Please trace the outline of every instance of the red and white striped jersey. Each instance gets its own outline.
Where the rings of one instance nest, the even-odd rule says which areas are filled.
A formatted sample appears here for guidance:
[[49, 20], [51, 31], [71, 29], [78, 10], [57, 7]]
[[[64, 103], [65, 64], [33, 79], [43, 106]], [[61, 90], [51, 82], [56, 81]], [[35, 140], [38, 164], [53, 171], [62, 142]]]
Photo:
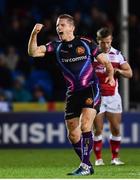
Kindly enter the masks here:
[[[95, 59], [93, 64], [95, 69], [95, 71], [99, 79], [101, 91], [101, 95], [104, 96], [111, 96], [118, 92], [118, 81], [117, 77], [114, 77], [115, 81], [115, 86], [111, 86], [107, 83], [105, 83], [105, 80], [107, 76], [106, 70], [105, 66], [101, 64]], [[111, 47], [109, 52], [105, 54], [107, 55], [108, 59], [112, 64], [113, 67], [116, 68], [120, 68], [120, 64], [121, 65], [125, 63], [127, 63], [126, 59], [125, 59], [121, 53], [121, 52], [116, 49], [112, 47]]]

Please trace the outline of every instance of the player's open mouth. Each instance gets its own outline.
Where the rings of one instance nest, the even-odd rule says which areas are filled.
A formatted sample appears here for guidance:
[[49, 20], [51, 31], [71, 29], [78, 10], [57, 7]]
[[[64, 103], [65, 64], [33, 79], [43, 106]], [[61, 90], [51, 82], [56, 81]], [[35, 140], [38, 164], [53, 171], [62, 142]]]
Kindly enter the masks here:
[[59, 35], [63, 35], [63, 32], [59, 32]]

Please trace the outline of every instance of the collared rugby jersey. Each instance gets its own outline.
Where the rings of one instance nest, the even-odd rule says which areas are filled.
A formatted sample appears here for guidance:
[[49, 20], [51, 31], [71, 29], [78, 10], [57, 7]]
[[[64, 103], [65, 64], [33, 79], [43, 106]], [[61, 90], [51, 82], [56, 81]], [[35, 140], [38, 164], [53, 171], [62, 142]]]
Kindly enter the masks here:
[[[101, 95], [104, 96], [111, 96], [116, 94], [114, 93], [118, 93], [118, 78], [116, 77], [114, 77], [115, 81], [115, 86], [111, 86], [107, 83], [105, 83], [105, 80], [107, 76], [106, 70], [105, 66], [97, 62], [97, 61], [95, 58], [93, 65], [94, 63], [95, 71], [99, 79], [101, 90]], [[112, 64], [113, 68], [120, 68], [120, 64], [121, 65], [125, 63], [127, 63], [126, 59], [125, 59], [121, 53], [121, 52], [116, 49], [112, 47], [111, 47], [109, 52], [107, 53], [106, 54], [108, 58], [108, 59]]]
[[76, 37], [74, 40], [68, 42], [56, 41], [49, 42], [46, 46], [46, 53], [53, 52], [57, 53], [56, 54], [56, 59], [59, 66], [65, 78], [68, 91], [66, 92], [71, 93], [86, 88], [95, 83], [99, 83], [96, 77], [93, 65], [94, 57], [96, 58], [101, 52], [96, 44], [90, 40], [85, 38]]

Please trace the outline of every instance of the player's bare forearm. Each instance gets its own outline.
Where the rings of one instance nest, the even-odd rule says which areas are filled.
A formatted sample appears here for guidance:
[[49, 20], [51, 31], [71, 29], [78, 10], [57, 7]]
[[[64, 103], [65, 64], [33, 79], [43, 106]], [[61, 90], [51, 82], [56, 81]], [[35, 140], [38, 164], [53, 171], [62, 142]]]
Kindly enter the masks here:
[[111, 85], [111, 86], [115, 86], [114, 74], [114, 70], [112, 64], [108, 61], [105, 62], [106, 71], [108, 75], [106, 78], [105, 83], [107, 83]]
[[114, 70], [112, 65], [109, 61], [105, 61], [104, 66], [105, 64], [107, 74], [109, 75], [107, 76], [113, 76], [114, 74]]
[[110, 61], [108, 61], [106, 54], [102, 53], [100, 54], [96, 57], [96, 58], [99, 63], [103, 64], [106, 68], [106, 69], [108, 76], [113, 76], [114, 72], [114, 71], [113, 67]]
[[28, 47], [28, 54], [33, 57], [35, 56], [35, 53], [37, 49], [37, 34], [35, 34], [32, 32], [29, 40]]
[[31, 34], [30, 37], [28, 45], [28, 54], [33, 57], [42, 57], [44, 56], [46, 51], [46, 47], [44, 45], [38, 46], [37, 43], [37, 35], [41, 30], [43, 26], [42, 24], [36, 24], [33, 29]]
[[114, 74], [114, 70], [112, 65], [110, 61], [108, 61], [107, 57], [104, 53], [100, 53], [102, 54], [99, 54], [96, 58], [98, 62], [102, 64], [106, 67], [106, 71], [108, 76], [106, 78], [105, 82], [111, 84], [109, 85], [113, 86], [115, 85], [114, 76], [113, 78]]

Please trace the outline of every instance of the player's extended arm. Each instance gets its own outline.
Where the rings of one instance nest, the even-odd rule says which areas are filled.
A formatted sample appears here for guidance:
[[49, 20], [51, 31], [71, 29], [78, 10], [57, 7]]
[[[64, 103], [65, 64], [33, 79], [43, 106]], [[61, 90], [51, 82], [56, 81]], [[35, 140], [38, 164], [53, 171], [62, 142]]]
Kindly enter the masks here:
[[113, 75], [114, 77], [114, 70], [112, 64], [107, 60], [107, 56], [103, 53], [102, 53], [100, 54], [96, 57], [96, 58], [98, 62], [102, 64], [106, 67], [106, 71], [108, 75], [106, 78], [106, 81], [104, 82], [111, 84], [109, 85], [113, 86], [115, 85], [115, 81]]
[[42, 57], [44, 56], [46, 51], [46, 47], [44, 45], [38, 46], [37, 43], [37, 35], [41, 30], [43, 26], [42, 24], [36, 24], [33, 29], [30, 36], [28, 44], [28, 54], [33, 57]]
[[129, 64], [127, 63], [123, 63], [125, 64], [120, 65], [120, 69], [116, 68], [114, 70], [114, 74], [117, 75], [121, 75], [126, 78], [131, 78], [133, 74], [132, 71], [132, 70]]

